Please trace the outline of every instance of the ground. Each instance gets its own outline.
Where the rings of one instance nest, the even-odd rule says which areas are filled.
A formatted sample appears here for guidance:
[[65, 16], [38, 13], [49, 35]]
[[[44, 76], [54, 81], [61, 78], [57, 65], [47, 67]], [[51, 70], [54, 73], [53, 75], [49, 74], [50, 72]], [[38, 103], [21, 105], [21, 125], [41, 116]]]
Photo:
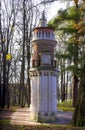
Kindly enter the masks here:
[[[37, 123], [30, 120], [29, 115], [30, 117], [30, 112], [29, 108], [19, 108], [19, 110], [18, 108], [16, 112], [15, 112], [8, 110], [4, 110], [0, 111], [0, 121], [2, 121], [2, 123], [0, 123], [0, 130], [52, 130], [50, 129], [55, 130], [85, 130], [85, 127], [84, 129], [82, 128], [78, 128], [80, 129], [76, 128], [72, 129], [70, 127], [70, 123], [72, 116], [72, 112], [64, 112], [59, 110], [57, 114], [57, 118], [56, 122], [52, 123], [44, 124], [46, 123]], [[6, 125], [3, 125], [3, 121], [4, 121], [7, 120], [9, 121], [8, 125], [6, 122]]]

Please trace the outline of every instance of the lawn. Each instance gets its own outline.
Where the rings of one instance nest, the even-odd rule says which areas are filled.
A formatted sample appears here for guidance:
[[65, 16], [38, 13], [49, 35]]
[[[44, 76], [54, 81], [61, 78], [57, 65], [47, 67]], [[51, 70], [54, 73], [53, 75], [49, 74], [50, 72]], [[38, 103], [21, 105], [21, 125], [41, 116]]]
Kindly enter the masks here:
[[49, 124], [51, 125], [40, 124], [42, 125], [31, 125], [25, 126], [11, 125], [0, 125], [0, 130], [85, 130], [85, 126], [84, 128], [82, 127], [79, 128], [75, 127], [77, 128], [69, 126], [57, 125]]
[[58, 104], [58, 109], [64, 111], [69, 111], [73, 112], [74, 110], [74, 108], [72, 106], [72, 101], [70, 100], [68, 101], [66, 103], [66, 101], [59, 103]]

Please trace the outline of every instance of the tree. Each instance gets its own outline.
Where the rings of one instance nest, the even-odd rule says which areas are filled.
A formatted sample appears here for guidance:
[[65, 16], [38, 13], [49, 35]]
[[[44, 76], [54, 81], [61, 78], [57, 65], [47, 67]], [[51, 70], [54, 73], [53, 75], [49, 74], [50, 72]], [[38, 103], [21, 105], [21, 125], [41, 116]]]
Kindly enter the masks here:
[[77, 101], [75, 109], [73, 116], [72, 123], [72, 125], [77, 126], [85, 126], [85, 77], [84, 79], [85, 75], [85, 63], [84, 66], [83, 66], [81, 75], [80, 86], [79, 88]]
[[[20, 87], [19, 96], [20, 94], [19, 99], [19, 105], [21, 104], [22, 107], [26, 105], [24, 104], [27, 103], [29, 107], [30, 103], [30, 83], [29, 74], [28, 72], [30, 68], [30, 57], [31, 49], [30, 51], [31, 44], [32, 32], [33, 28], [35, 25], [37, 19], [38, 13], [39, 12], [36, 5], [35, 7], [32, 1], [29, 2], [25, 0], [24, 2], [24, 0], [20, 2], [21, 4], [20, 8], [19, 9], [19, 14], [17, 24], [17, 32], [19, 36], [19, 38], [16, 38], [17, 44], [19, 45], [19, 49], [17, 50], [20, 50], [18, 58], [19, 61], [16, 62], [20, 62], [21, 66], [20, 67]], [[34, 19], [35, 17], [35, 21]]]
[[[0, 82], [0, 97], [2, 100], [1, 106], [4, 108], [6, 104], [9, 109], [10, 103], [10, 102], [18, 97], [18, 103], [20, 106], [20, 99], [23, 102], [23, 97], [25, 100], [25, 102], [21, 104], [25, 104], [26, 101], [27, 102], [29, 107], [30, 103], [30, 83], [29, 74], [27, 73], [30, 68], [30, 58], [31, 48], [30, 50], [31, 45], [32, 31], [33, 27], [36, 25], [37, 21], [38, 18], [39, 20], [39, 16], [41, 9], [39, 12], [39, 10], [41, 6], [49, 4], [58, 0], [41, 0], [37, 3], [34, 4], [33, 1], [21, 0], [12, 0], [2, 1], [0, 0], [0, 34], [1, 44], [0, 42], [2, 56], [0, 64], [1, 65]], [[11, 61], [7, 60], [6, 58], [9, 53], [10, 55], [11, 53], [12, 57]], [[21, 85], [17, 87], [16, 87], [15, 83], [19, 85], [20, 83]], [[20, 96], [22, 95], [18, 93], [20, 92], [24, 96]], [[10, 101], [11, 97], [13, 99]], [[21, 86], [22, 86], [22, 90], [21, 87]], [[13, 92], [13, 96], [12, 94]]]
[[[85, 17], [85, 1], [83, 0], [83, 1], [80, 7], [81, 17], [80, 16], [81, 20], [76, 26], [78, 30], [77, 29], [79, 36], [79, 42], [80, 46], [81, 54], [79, 58], [80, 58], [80, 83], [78, 92], [78, 96], [76, 105], [75, 110], [73, 115], [72, 124], [75, 126], [85, 126], [85, 78], [84, 80], [85, 74], [85, 57], [84, 59], [85, 55], [85, 25], [84, 21]], [[77, 8], [78, 6], [78, 0], [77, 2]]]
[[[53, 21], [51, 21], [52, 23], [55, 27], [56, 28], [62, 31], [63, 29], [63, 34], [68, 34], [67, 41], [66, 39], [65, 43], [67, 46], [66, 51], [67, 49], [67, 53], [66, 57], [74, 64], [68, 67], [68, 69], [72, 71], [74, 76], [74, 92], [77, 92], [73, 94], [75, 96], [78, 95], [75, 103], [75, 98], [74, 96], [75, 109], [73, 116], [72, 122], [74, 126], [85, 126], [85, 110], [84, 112], [85, 106], [85, 83], [84, 79], [85, 73], [85, 41], [85, 22], [84, 24], [85, 16], [85, 1], [81, 2], [83, 3], [78, 4], [78, 0], [75, 0], [76, 6], [73, 7], [65, 10], [64, 11], [60, 11], [59, 14], [58, 18], [57, 18]], [[63, 23], [63, 26], [62, 23], [65, 19], [66, 23]], [[60, 27], [59, 24], [62, 26]], [[60, 23], [58, 24], [56, 23]]]
[[0, 1], [0, 13], [1, 11], [0, 16], [1, 14], [0, 19], [0, 29], [1, 27], [0, 34], [1, 41], [2, 51], [2, 79], [3, 83], [2, 83], [3, 85], [1, 95], [3, 96], [1, 97], [2, 101], [1, 107], [4, 108], [7, 103], [7, 107], [9, 108], [9, 99], [10, 101], [9, 96], [9, 70], [10, 64], [8, 59], [8, 62], [6, 58], [7, 56], [10, 52], [11, 51], [10, 46], [13, 40], [13, 36], [15, 24], [15, 21], [17, 13], [17, 8], [15, 11], [16, 6], [15, 2], [11, 0], [11, 2], [8, 1], [9, 5], [8, 3], [9, 7], [8, 5], [9, 8], [7, 8], [7, 3], [4, 1]]
[[[67, 36], [65, 41], [64, 39], [64, 41], [66, 48], [66, 54], [63, 56], [67, 59], [73, 63], [74, 64], [68, 67], [71, 71], [72, 71], [74, 76], [73, 77], [74, 82], [73, 85], [73, 106], [75, 106], [77, 97], [78, 81], [78, 54], [79, 56], [78, 51], [79, 51], [78, 48], [79, 50], [78, 45], [78, 35], [76, 27], [75, 29], [73, 25], [77, 23], [78, 23], [78, 22], [80, 18], [80, 14], [78, 9], [77, 11], [75, 7], [71, 7], [71, 8], [66, 9], [63, 11], [59, 11], [59, 15], [58, 17], [53, 20], [55, 21], [51, 21], [54, 27], [55, 25], [55, 28], [58, 28], [55, 30], [58, 30], [62, 32], [62, 34], [60, 35], [65, 36], [65, 35]], [[73, 11], [76, 10], [75, 12]], [[62, 55], [61, 56], [62, 58]]]

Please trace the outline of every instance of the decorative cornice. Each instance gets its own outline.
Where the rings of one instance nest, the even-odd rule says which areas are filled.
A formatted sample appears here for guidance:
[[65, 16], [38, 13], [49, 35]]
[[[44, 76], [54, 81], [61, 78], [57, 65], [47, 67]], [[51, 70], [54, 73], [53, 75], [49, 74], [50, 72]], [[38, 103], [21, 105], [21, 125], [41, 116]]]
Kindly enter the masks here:
[[36, 40], [32, 40], [32, 45], [37, 44], [51, 44], [56, 45], [57, 44], [56, 40], [44, 39], [34, 39]]
[[50, 71], [44, 70], [38, 71], [39, 70], [35, 71], [30, 71], [29, 73], [30, 77], [35, 77], [44, 75], [42, 76], [57, 76], [57, 73], [54, 71]]

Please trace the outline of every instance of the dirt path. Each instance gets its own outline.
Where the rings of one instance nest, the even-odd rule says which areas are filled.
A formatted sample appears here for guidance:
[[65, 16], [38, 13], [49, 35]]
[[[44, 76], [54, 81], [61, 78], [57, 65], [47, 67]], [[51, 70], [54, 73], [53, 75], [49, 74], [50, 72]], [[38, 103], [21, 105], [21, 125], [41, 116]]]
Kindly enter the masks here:
[[58, 111], [57, 118], [58, 116], [58, 118], [56, 122], [56, 124], [66, 124], [70, 123], [72, 118], [73, 112], [68, 112]]
[[[3, 119], [11, 119], [10, 123], [14, 125], [18, 124], [19, 125], [30, 125], [34, 124], [32, 125], [41, 124], [39, 123], [35, 123], [37, 122], [30, 121], [30, 112], [29, 108], [22, 108], [18, 109], [16, 110], [18, 111], [11, 113], [9, 111], [5, 112], [7, 111], [4, 112], [3, 110], [0, 114], [0, 120]], [[70, 123], [72, 116], [72, 112], [68, 112], [58, 111], [57, 116], [58, 117], [55, 123], [52, 124], [66, 124]]]

